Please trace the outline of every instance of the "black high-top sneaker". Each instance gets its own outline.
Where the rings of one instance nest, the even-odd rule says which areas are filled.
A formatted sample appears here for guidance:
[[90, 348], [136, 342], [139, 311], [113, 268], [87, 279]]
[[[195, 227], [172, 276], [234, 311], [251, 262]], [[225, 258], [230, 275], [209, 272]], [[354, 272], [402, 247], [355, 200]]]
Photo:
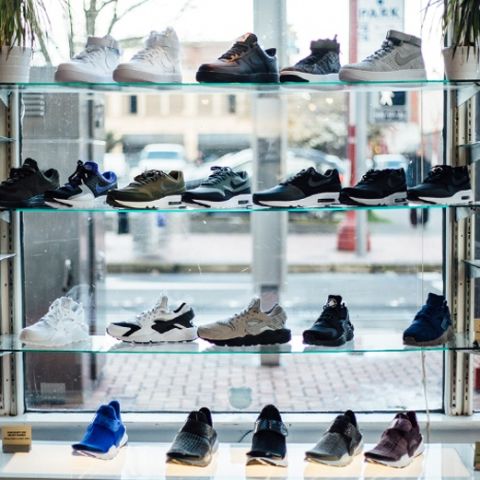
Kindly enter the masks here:
[[253, 196], [253, 202], [258, 205], [276, 207], [313, 207], [338, 203], [339, 195], [341, 188], [341, 184], [339, 174], [336, 169], [327, 170], [324, 174], [319, 173], [315, 168], [312, 167], [302, 170], [282, 183], [267, 190], [255, 193]]
[[339, 57], [340, 46], [335, 36], [333, 40], [327, 39], [321, 39], [312, 41], [310, 45], [311, 53], [293, 66], [282, 69], [280, 73], [280, 82], [317, 82], [338, 81], [339, 77], [340, 64]]
[[412, 188], [408, 189], [407, 196], [409, 201], [431, 204], [445, 204], [468, 203], [473, 201], [473, 193], [471, 187], [468, 169], [466, 166], [460, 167], [453, 167], [445, 165], [440, 165], [432, 168], [432, 169], [421, 183]]
[[393, 205], [402, 205], [406, 203], [407, 197], [406, 177], [404, 169], [369, 170], [354, 187], [343, 188], [340, 194], [340, 203], [350, 205], [365, 205], [370, 206]]
[[279, 76], [275, 48], [264, 50], [259, 46], [257, 36], [252, 33], [247, 33], [238, 39], [234, 45], [217, 60], [211, 63], [201, 65], [198, 70], [196, 76], [196, 80], [200, 82], [249, 82], [256, 83], [279, 82]]
[[338, 295], [329, 295], [327, 302], [324, 306], [321, 315], [311, 327], [303, 332], [303, 340], [305, 344], [328, 346], [339, 346], [353, 339], [354, 333], [354, 329], [349, 319], [349, 315], [347, 307], [342, 302], [342, 297]]

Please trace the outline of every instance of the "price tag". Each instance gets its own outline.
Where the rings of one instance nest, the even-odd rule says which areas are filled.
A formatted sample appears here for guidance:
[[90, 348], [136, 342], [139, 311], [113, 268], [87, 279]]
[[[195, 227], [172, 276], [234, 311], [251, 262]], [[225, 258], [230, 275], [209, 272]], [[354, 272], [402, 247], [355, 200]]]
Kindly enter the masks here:
[[3, 453], [29, 452], [31, 448], [32, 438], [32, 431], [31, 426], [25, 425], [15, 425], [11, 426], [6, 426], [2, 427], [2, 435]]

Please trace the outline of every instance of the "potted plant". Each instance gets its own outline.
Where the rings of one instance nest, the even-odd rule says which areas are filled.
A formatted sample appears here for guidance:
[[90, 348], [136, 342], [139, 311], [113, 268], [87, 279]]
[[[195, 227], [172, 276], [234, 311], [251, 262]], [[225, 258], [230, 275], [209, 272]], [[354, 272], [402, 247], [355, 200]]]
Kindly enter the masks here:
[[37, 39], [43, 36], [42, 29], [43, 20], [47, 18], [45, 6], [43, 0], [0, 0], [0, 83], [29, 82], [29, 77], [30, 63], [34, 44]]
[[433, 5], [445, 5], [442, 19], [443, 23], [442, 27], [444, 35], [448, 35], [450, 45], [442, 51], [444, 59], [446, 76], [450, 80], [475, 80], [480, 79], [480, 0], [430, 0], [427, 6], [427, 9]]

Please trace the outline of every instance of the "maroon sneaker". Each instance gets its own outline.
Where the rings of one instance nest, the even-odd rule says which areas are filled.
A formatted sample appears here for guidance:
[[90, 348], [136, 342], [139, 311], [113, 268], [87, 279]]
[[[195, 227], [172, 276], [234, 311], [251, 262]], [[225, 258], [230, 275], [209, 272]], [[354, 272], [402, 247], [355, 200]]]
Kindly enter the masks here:
[[375, 448], [365, 453], [366, 460], [371, 462], [378, 463], [393, 467], [402, 468], [408, 466], [413, 460], [417, 456], [423, 453], [424, 447], [422, 436], [420, 431], [415, 412], [409, 411], [404, 413], [398, 413], [395, 417], [390, 427], [384, 431], [380, 440]]

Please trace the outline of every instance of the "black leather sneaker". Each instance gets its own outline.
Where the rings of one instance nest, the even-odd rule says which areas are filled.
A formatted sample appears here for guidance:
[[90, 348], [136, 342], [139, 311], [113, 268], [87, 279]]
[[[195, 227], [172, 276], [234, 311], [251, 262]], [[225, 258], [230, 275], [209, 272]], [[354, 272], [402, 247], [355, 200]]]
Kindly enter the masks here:
[[56, 190], [59, 186], [59, 174], [57, 170], [51, 169], [44, 171], [40, 170], [36, 161], [28, 157], [20, 168], [12, 168], [8, 179], [4, 181], [0, 184], [0, 207], [7, 208], [15, 208], [28, 207], [30, 199], [49, 190]]
[[406, 203], [407, 199], [407, 195], [406, 178], [404, 168], [399, 169], [369, 170], [354, 187], [343, 188], [340, 195], [340, 203], [350, 205], [365, 205], [370, 206], [393, 205], [402, 205]]
[[312, 41], [310, 45], [311, 53], [293, 66], [282, 69], [280, 73], [280, 82], [319, 82], [338, 81], [339, 77], [340, 65], [339, 56], [340, 46], [335, 36], [333, 40], [327, 39], [321, 39]]
[[257, 36], [252, 33], [247, 33], [238, 39], [234, 45], [217, 60], [211, 63], [201, 65], [198, 70], [196, 76], [196, 80], [200, 82], [247, 82], [258, 83], [279, 82], [279, 76], [275, 48], [264, 50], [259, 46]]
[[311, 327], [303, 332], [303, 340], [305, 344], [328, 346], [339, 346], [353, 339], [354, 333], [354, 329], [349, 319], [349, 315], [347, 307], [342, 302], [342, 297], [338, 295], [329, 295], [327, 302], [324, 306], [321, 315]]
[[279, 466], [284, 467], [288, 466], [287, 459], [286, 438], [288, 434], [287, 428], [283, 422], [279, 410], [273, 405], [267, 405], [262, 410], [255, 423], [254, 431], [251, 450], [247, 453], [247, 465], [256, 464], [262, 464]]
[[204, 407], [197, 411], [192, 411], [189, 415], [185, 424], [175, 437], [172, 445], [167, 454], [167, 461], [175, 463], [205, 467], [211, 462], [213, 455], [218, 448], [218, 443], [217, 434], [213, 427], [211, 413], [208, 408]]
[[408, 189], [407, 196], [408, 200], [416, 202], [431, 204], [444, 204], [467, 203], [473, 201], [473, 193], [471, 187], [468, 169], [467, 167], [453, 167], [445, 165], [439, 165], [432, 168], [432, 169], [421, 183], [412, 188]]
[[319, 441], [313, 448], [306, 452], [306, 460], [334, 466], [345, 466], [350, 464], [355, 456], [362, 452], [363, 444], [362, 436], [358, 428], [355, 415], [351, 410], [347, 410], [344, 414], [338, 415], [331, 426], [323, 435]]
[[253, 203], [263, 206], [280, 207], [315, 207], [338, 203], [339, 195], [341, 188], [341, 184], [339, 174], [336, 169], [327, 170], [324, 174], [319, 173], [315, 168], [311, 167], [299, 172], [285, 181], [276, 186], [266, 190], [253, 194]]

